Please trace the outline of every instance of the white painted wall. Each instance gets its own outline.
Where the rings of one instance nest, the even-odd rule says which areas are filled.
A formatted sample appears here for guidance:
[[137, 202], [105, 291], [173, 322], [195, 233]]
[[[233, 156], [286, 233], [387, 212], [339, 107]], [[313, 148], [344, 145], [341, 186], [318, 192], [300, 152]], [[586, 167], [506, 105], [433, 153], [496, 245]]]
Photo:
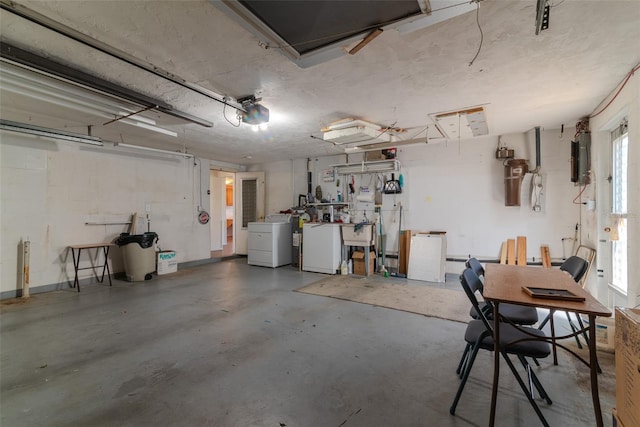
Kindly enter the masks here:
[[303, 161], [282, 160], [284, 161], [273, 162], [266, 164], [256, 165], [250, 168], [249, 171], [261, 171], [265, 172], [265, 203], [266, 215], [277, 213], [296, 205], [297, 201], [297, 194], [294, 190], [294, 177], [297, 176], [297, 169]]
[[[399, 224], [399, 206], [403, 205], [402, 229], [421, 231], [441, 230], [447, 232], [448, 257], [465, 257], [469, 255], [484, 258], [498, 258], [502, 242], [520, 235], [527, 236], [527, 253], [530, 261], [534, 256], [539, 262], [541, 245], [549, 245], [552, 259], [559, 260], [572, 254], [576, 223], [580, 222], [579, 207], [572, 202], [579, 190], [570, 180], [570, 141], [574, 133], [574, 128], [566, 126], [563, 135], [559, 130], [541, 131], [541, 170], [545, 186], [545, 202], [541, 213], [530, 211], [530, 201], [525, 200], [521, 207], [505, 207], [504, 202], [504, 168], [501, 160], [494, 159], [498, 138], [488, 137], [465, 141], [407, 146], [398, 149], [397, 159], [401, 162], [404, 185], [402, 194], [384, 195], [382, 209], [384, 232], [387, 236], [386, 248], [389, 253], [397, 251], [397, 239]], [[356, 163], [362, 160], [362, 155], [336, 156], [310, 159], [309, 166], [313, 176], [313, 188], [320, 184], [324, 195], [328, 193], [335, 197], [338, 187], [347, 198], [349, 176], [336, 177], [341, 181], [322, 182], [322, 171], [335, 164]], [[535, 140], [533, 132], [523, 134], [504, 135], [502, 143], [515, 150], [517, 158], [529, 159], [530, 170], [535, 168]], [[366, 212], [367, 218], [375, 217], [373, 204], [357, 203], [352, 211], [359, 222]], [[297, 191], [306, 191], [306, 161], [294, 170]], [[374, 175], [353, 175], [356, 191], [362, 186], [377, 186]], [[451, 262], [447, 272], [459, 273], [459, 265]]]
[[[128, 229], [128, 225], [85, 225], [86, 222], [127, 221], [133, 211], [144, 219], [146, 205], [150, 206], [151, 230], [158, 233], [160, 248], [176, 250], [179, 262], [209, 258], [209, 237], [208, 226], [197, 222], [197, 206], [208, 206], [209, 162], [205, 160], [195, 167], [193, 160], [164, 155], [124, 153], [108, 147], [92, 147], [2, 132], [0, 136], [1, 192], [1, 227], [0, 292], [17, 290], [19, 278], [18, 253], [20, 239], [31, 240], [31, 287], [55, 284], [73, 280], [73, 267], [68, 245], [73, 244], [110, 241]], [[120, 251], [117, 247], [112, 250], [113, 271], [122, 271]], [[138, 221], [138, 232], [146, 231], [146, 219]], [[81, 271], [81, 277], [91, 276], [91, 270]], [[200, 175], [202, 183], [197, 182]]]
[[[442, 230], [447, 232], [448, 255], [452, 257], [465, 257], [469, 255], [485, 258], [499, 258], [502, 241], [519, 236], [527, 236], [527, 255], [529, 260], [540, 260], [540, 245], [549, 245], [551, 258], [558, 259], [571, 255], [572, 241], [566, 239], [564, 249], [562, 238], [574, 238], [576, 224], [579, 220], [579, 208], [571, 202], [578, 191], [570, 181], [570, 141], [574, 129], [566, 129], [561, 138], [559, 130], [541, 131], [541, 173], [544, 179], [544, 203], [542, 212], [533, 212], [530, 207], [528, 187], [523, 188], [521, 207], [505, 207], [504, 168], [502, 161], [495, 159], [496, 138], [486, 138], [442, 144], [411, 146], [400, 150], [399, 157], [402, 163], [407, 191], [407, 228], [418, 230]], [[515, 157], [528, 160], [530, 170], [535, 168], [535, 140], [533, 133], [504, 135], [501, 143], [515, 150]]]

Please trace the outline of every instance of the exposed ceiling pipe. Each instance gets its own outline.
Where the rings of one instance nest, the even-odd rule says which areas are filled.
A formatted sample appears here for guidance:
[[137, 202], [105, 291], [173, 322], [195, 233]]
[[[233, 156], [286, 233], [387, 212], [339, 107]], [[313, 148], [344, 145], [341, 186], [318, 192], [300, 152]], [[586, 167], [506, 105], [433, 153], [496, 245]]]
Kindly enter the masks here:
[[536, 163], [536, 167], [535, 172], [538, 172], [541, 166], [541, 150], [540, 131], [540, 127], [538, 126], [536, 127], [535, 128], [535, 145]]

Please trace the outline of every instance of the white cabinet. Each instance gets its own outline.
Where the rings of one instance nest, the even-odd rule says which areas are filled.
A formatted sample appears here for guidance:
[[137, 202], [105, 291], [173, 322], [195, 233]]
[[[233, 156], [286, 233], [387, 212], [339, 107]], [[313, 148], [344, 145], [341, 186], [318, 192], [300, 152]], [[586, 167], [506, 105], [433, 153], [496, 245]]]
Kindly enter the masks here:
[[290, 264], [292, 259], [292, 232], [290, 223], [280, 223], [250, 222], [248, 225], [248, 264], [269, 267], [275, 267]]
[[340, 267], [342, 246], [340, 228], [340, 223], [305, 223], [303, 229], [303, 255], [302, 270], [307, 271], [331, 274], [335, 274]]

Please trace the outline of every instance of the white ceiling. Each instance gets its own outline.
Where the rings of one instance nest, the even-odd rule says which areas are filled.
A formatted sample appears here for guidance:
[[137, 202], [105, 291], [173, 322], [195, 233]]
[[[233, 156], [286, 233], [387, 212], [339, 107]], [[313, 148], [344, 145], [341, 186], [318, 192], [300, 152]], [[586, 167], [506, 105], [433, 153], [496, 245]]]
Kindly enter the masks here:
[[[0, 15], [2, 41], [30, 51], [167, 102], [176, 108], [215, 123], [211, 129], [153, 112], [144, 114], [158, 119], [159, 126], [179, 132], [177, 139], [117, 123], [103, 125], [105, 119], [1, 91], [1, 118], [82, 133], [92, 124], [92, 134], [108, 140], [172, 150], [185, 150], [200, 157], [239, 164], [249, 164], [343, 153], [344, 149], [323, 141], [320, 129], [337, 120], [350, 116], [382, 125], [407, 129], [402, 139], [425, 138], [424, 128], [429, 125], [430, 142], [437, 143], [432, 114], [480, 105], [485, 106], [490, 135], [525, 132], [536, 126], [550, 129], [574, 125], [577, 120], [593, 112], [640, 60], [640, 2], [633, 0], [552, 0], [550, 28], [535, 36], [536, 0], [482, 0], [478, 16], [484, 40], [476, 61], [470, 65], [481, 41], [475, 12], [469, 12], [434, 25], [405, 34], [387, 30], [356, 54], [343, 56], [308, 68], [300, 68], [275, 49], [263, 49], [258, 39], [207, 0], [159, 1], [50, 1], [18, 3], [198, 85], [235, 98], [256, 93], [271, 113], [269, 131], [254, 133], [247, 124], [236, 128], [224, 119], [222, 104], [53, 32], [3, 10]], [[235, 122], [235, 110], [226, 107], [227, 118]]]

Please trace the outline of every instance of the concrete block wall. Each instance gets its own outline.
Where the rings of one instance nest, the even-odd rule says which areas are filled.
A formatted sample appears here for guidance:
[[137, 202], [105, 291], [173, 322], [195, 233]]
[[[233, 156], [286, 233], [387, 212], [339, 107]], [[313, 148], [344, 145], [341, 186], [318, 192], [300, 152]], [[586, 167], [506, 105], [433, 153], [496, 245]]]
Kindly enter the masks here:
[[[208, 160], [197, 166], [193, 160], [162, 155], [126, 153], [105, 147], [87, 147], [77, 144], [3, 132], [0, 136], [1, 196], [1, 213], [0, 292], [3, 297], [11, 296], [20, 286], [21, 239], [31, 241], [30, 286], [36, 290], [42, 286], [65, 288], [73, 278], [73, 264], [68, 245], [111, 241], [121, 233], [128, 231], [129, 224], [106, 224], [117, 222], [128, 222], [133, 212], [138, 212], [137, 233], [147, 231], [146, 213], [150, 218], [150, 230], [158, 233], [160, 248], [176, 250], [179, 262], [209, 258], [209, 235], [207, 226], [197, 222], [197, 207], [200, 203], [200, 190], [208, 207]], [[119, 247], [112, 248], [112, 272], [123, 271]], [[80, 278], [92, 276], [91, 270], [80, 271]], [[85, 253], [81, 267], [90, 265]], [[203, 167], [204, 173], [198, 174], [198, 167]], [[201, 174], [205, 182], [197, 183]], [[96, 223], [106, 225], [86, 225]]]

